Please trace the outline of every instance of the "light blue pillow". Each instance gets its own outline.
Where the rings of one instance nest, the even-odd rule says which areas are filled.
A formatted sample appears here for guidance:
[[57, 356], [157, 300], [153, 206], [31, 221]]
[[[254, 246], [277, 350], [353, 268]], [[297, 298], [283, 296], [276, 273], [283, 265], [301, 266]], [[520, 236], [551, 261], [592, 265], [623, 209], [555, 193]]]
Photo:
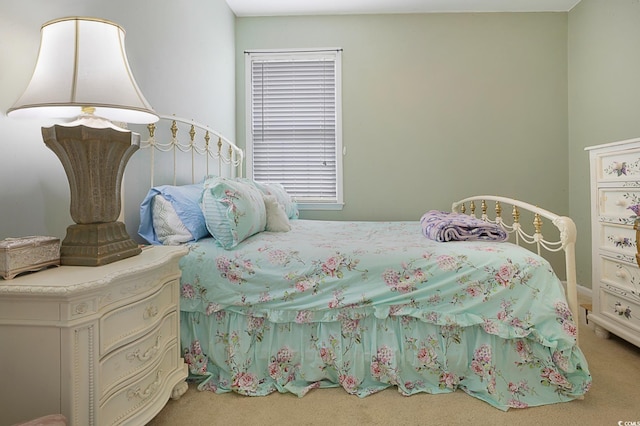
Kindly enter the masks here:
[[178, 186], [164, 185], [151, 188], [141, 204], [140, 211], [140, 223], [138, 232], [140, 236], [152, 244], [162, 244], [154, 227], [154, 217], [153, 200], [156, 195], [161, 195], [165, 200], [169, 201], [184, 226], [191, 234], [193, 238], [190, 240], [197, 240], [210, 236], [206, 224], [200, 205], [201, 198], [204, 187], [202, 183], [188, 185]]
[[203, 212], [207, 228], [219, 245], [226, 249], [231, 249], [247, 238], [257, 233], [264, 231], [266, 226], [266, 211], [261, 191], [251, 184], [240, 180], [218, 177], [205, 180], [201, 207]]

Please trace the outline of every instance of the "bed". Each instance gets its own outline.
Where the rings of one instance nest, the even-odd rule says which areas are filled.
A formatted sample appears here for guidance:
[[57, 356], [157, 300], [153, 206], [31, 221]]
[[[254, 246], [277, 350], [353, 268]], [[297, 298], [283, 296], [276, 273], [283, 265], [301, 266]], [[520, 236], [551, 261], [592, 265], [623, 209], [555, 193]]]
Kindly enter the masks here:
[[[152, 244], [187, 244], [190, 253], [181, 261], [181, 339], [183, 356], [199, 389], [261, 397], [277, 391], [302, 397], [312, 389], [341, 386], [347, 393], [363, 397], [393, 386], [402, 394], [465, 392], [501, 410], [564, 402], [583, 398], [592, 383], [587, 362], [578, 345], [577, 303], [574, 250], [576, 231], [572, 220], [526, 203], [499, 196], [472, 197], [453, 203], [451, 212], [427, 211], [422, 221], [384, 222], [299, 220], [297, 208], [281, 185], [257, 183], [242, 177], [242, 151], [218, 134], [218, 143], [210, 144], [211, 128], [168, 116], [174, 131], [167, 144], [159, 143], [154, 128], [144, 148], [172, 152], [174, 169], [170, 183], [161, 185], [154, 178], [141, 206], [140, 235]], [[191, 181], [183, 185], [176, 181], [176, 152], [186, 152], [192, 165], [198, 128], [204, 128], [205, 140], [201, 154], [217, 163], [216, 171], [191, 172]], [[562, 253], [566, 283], [562, 282], [543, 253]], [[180, 143], [175, 131], [176, 122], [190, 126], [188, 143]], [[531, 216], [532, 231], [528, 232], [522, 218]], [[510, 219], [502, 212], [512, 208]], [[439, 227], [424, 224], [432, 219]]]

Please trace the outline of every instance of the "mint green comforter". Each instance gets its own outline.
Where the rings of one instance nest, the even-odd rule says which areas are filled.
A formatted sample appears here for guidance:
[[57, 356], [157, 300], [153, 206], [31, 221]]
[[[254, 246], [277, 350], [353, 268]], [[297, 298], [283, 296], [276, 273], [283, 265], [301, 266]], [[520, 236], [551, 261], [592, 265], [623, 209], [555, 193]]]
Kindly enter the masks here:
[[587, 363], [576, 343], [576, 327], [564, 295], [562, 285], [546, 261], [530, 251], [506, 242], [435, 242], [422, 235], [419, 222], [340, 222], [293, 220], [290, 233], [258, 233], [232, 250], [223, 250], [210, 238], [190, 245], [190, 254], [181, 261], [181, 339], [183, 354], [200, 389], [257, 396], [277, 391], [304, 395], [313, 388], [341, 386], [349, 393], [363, 397], [394, 385], [403, 394], [452, 392], [458, 388], [500, 409], [519, 408], [572, 400], [585, 394], [591, 384]]

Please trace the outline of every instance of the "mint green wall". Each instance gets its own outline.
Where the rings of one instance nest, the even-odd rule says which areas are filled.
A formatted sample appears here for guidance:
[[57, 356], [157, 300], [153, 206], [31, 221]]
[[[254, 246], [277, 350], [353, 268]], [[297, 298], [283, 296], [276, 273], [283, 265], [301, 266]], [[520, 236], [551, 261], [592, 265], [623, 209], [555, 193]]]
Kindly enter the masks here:
[[579, 238], [577, 246], [577, 271], [579, 284], [591, 288], [591, 246], [589, 176], [588, 153], [584, 151], [586, 147], [640, 136], [640, 2], [625, 0], [582, 0], [569, 14], [568, 48], [569, 150], [569, 196], [570, 212], [578, 227]]
[[338, 212], [303, 212], [302, 218], [385, 220], [416, 220], [428, 209], [449, 209], [452, 201], [474, 194], [491, 193], [523, 199], [562, 214], [568, 214], [567, 125], [567, 13], [500, 13], [464, 14], [371, 15], [300, 17], [236, 18], [237, 141], [242, 146], [245, 142], [244, 50], [271, 48], [343, 47], [343, 120], [345, 208]]
[[[451, 200], [477, 193], [496, 193], [523, 199], [575, 218], [578, 226], [578, 283], [591, 287], [588, 169], [586, 146], [640, 136], [637, 101], [640, 97], [640, 2], [627, 0], [583, 0], [568, 13], [381, 15], [263, 18], [235, 18], [223, 0], [192, 0], [185, 2], [138, 0], [135, 9], [123, 0], [26, 0], [19, 2], [0, 1], [0, 109], [4, 114], [26, 86], [37, 54], [40, 25], [50, 19], [71, 15], [92, 15], [112, 19], [125, 27], [131, 66], [146, 97], [159, 112], [186, 116], [211, 125], [244, 145], [244, 49], [290, 47], [343, 47], [345, 178], [345, 209], [340, 212], [304, 213], [304, 217], [338, 219], [416, 219], [428, 208], [448, 209]], [[13, 120], [0, 113], [0, 238], [38, 234], [62, 236], [71, 220], [68, 213], [68, 183], [58, 159], [42, 144], [39, 122]], [[137, 206], [130, 202], [127, 223], [135, 227]]]
[[[132, 70], [143, 93], [159, 114], [174, 114], [208, 124], [232, 138], [235, 134], [235, 17], [224, 0], [190, 0], [186, 2], [148, 0], [136, 0], [133, 8], [130, 0], [23, 0], [19, 1], [0, 1], [0, 110], [0, 239], [28, 235], [47, 235], [64, 237], [67, 226], [72, 223], [69, 212], [69, 187], [60, 161], [43, 143], [39, 127], [52, 124], [38, 121], [9, 119], [5, 114], [27, 86], [36, 60], [40, 38], [40, 27], [45, 21], [66, 16], [95, 16], [115, 21], [125, 28], [127, 52]], [[132, 237], [137, 231], [140, 198], [125, 202], [125, 222]], [[136, 154], [133, 155], [125, 174], [125, 181], [136, 181]]]

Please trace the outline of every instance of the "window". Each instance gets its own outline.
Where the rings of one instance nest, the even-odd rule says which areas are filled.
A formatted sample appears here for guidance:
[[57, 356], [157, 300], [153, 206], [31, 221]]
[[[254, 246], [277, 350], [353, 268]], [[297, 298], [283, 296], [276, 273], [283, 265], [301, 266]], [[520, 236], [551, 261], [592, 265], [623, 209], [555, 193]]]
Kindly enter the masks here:
[[341, 51], [337, 49], [328, 50], [258, 51], [246, 52], [247, 132], [247, 176], [259, 182], [280, 182], [298, 204], [300, 209], [341, 209], [343, 204], [342, 180], [341, 101]]

